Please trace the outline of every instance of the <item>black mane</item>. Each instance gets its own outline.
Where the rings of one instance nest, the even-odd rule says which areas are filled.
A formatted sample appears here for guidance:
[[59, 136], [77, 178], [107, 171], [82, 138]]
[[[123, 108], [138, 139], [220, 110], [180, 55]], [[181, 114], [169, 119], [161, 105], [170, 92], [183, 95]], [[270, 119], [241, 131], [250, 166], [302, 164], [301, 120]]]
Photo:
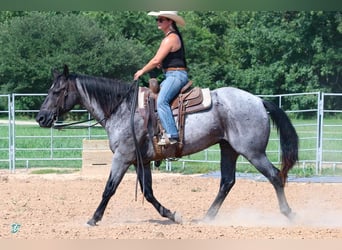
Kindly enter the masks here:
[[105, 116], [109, 117], [123, 100], [124, 97], [129, 107], [134, 93], [134, 88], [132, 88], [132, 85], [117, 79], [113, 79], [101, 77], [97, 77], [85, 75], [74, 74], [69, 76], [69, 78], [78, 79], [82, 87], [84, 92], [88, 93], [90, 99], [95, 99], [99, 104], [104, 112]]

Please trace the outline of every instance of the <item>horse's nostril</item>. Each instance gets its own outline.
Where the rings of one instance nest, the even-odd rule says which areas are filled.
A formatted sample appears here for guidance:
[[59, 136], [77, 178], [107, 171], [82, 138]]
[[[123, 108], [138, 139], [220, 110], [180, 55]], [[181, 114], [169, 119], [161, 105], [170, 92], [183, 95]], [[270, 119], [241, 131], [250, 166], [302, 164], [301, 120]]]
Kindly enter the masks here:
[[47, 125], [48, 121], [48, 117], [46, 112], [42, 111], [38, 113], [36, 117], [36, 121], [41, 127], [45, 127]]
[[37, 123], [38, 122], [41, 120], [41, 116], [37, 115], [35, 119]]
[[36, 120], [39, 124], [40, 123], [44, 121], [44, 116], [42, 115], [37, 115]]

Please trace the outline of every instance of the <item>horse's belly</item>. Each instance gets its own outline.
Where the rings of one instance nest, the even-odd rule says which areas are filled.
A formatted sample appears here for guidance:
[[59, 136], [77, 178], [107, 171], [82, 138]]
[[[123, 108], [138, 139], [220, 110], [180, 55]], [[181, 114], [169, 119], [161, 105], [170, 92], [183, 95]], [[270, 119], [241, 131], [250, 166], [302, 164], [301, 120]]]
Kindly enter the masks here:
[[185, 154], [189, 154], [200, 151], [216, 143], [223, 137], [224, 133], [224, 129], [222, 128], [217, 116], [215, 116], [213, 110], [208, 110], [208, 111], [191, 114], [187, 115], [185, 119], [184, 134], [184, 147], [183, 151]]

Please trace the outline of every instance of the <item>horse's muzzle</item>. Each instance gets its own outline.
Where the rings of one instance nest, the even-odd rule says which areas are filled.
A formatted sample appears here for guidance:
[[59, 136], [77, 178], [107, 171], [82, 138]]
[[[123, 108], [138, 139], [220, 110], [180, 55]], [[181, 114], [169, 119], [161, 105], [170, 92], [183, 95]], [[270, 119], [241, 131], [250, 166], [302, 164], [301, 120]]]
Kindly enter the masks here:
[[41, 110], [36, 117], [36, 120], [40, 127], [42, 127], [51, 128], [56, 120], [57, 120], [57, 116], [56, 114], [45, 110]]

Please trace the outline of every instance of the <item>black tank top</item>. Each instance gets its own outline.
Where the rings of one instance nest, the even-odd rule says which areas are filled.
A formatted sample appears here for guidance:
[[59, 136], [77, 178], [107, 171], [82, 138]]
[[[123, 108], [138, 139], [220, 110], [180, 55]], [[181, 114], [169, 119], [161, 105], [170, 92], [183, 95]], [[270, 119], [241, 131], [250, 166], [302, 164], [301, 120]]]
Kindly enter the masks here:
[[[174, 52], [170, 52], [164, 59], [162, 63], [162, 68], [164, 69], [172, 67], [181, 67], [186, 68], [185, 56], [184, 51], [183, 45], [182, 43], [180, 49]], [[175, 33], [177, 32], [172, 32], [168, 34]]]

